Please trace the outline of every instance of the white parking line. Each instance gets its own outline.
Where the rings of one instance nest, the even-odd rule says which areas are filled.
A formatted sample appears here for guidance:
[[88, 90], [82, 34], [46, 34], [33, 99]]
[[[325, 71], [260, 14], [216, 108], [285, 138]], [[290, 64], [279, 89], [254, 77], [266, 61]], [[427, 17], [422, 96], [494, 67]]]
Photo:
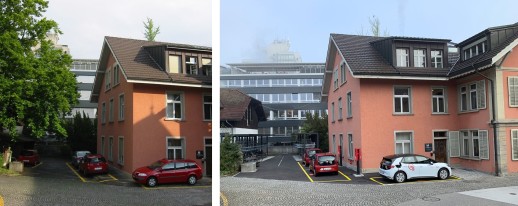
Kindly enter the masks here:
[[278, 168], [282, 162], [282, 161], [284, 157], [283, 155], [278, 165]]

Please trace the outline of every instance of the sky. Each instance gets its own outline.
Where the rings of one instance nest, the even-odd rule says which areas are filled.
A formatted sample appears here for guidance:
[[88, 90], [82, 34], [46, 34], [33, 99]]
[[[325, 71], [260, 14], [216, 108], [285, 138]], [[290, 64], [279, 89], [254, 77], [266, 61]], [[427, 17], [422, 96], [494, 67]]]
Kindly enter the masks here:
[[487, 28], [497, 26], [518, 23], [518, 16], [516, 10], [518, 6], [518, 1], [510, 0], [481, 1], [475, 0], [439, 0], [427, 1], [393, 0], [350, 1], [338, 0], [260, 0], [221, 0], [220, 34], [221, 54], [221, 64], [240, 63], [244, 60], [257, 59], [265, 47], [276, 39], [290, 40], [291, 50], [300, 53], [303, 62], [321, 63], [325, 62], [329, 41], [330, 33], [334, 33], [358, 35], [362, 33], [370, 35], [369, 17], [376, 16], [380, 21], [382, 31], [387, 31], [390, 36], [404, 36], [449, 39], [456, 44]]
[[81, 0], [49, 0], [49, 6], [43, 16], [57, 22], [62, 33], [58, 43], [68, 45], [73, 59], [99, 59], [103, 42], [105, 36], [110, 36], [145, 40], [143, 22], [151, 18], [156, 26], [160, 26], [160, 31], [155, 40], [164, 42], [190, 44], [204, 46], [212, 46], [212, 0]]

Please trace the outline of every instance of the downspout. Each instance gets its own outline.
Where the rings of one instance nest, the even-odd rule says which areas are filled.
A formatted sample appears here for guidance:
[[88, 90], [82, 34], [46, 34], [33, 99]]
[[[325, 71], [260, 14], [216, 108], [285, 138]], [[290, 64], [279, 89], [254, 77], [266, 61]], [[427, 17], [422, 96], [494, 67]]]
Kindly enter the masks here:
[[[496, 117], [496, 108], [495, 99], [496, 95], [495, 94], [494, 81], [488, 77], [484, 75], [479, 72], [478, 68], [474, 67], [474, 64], [477, 63], [478, 59], [473, 63], [472, 63], [471, 67], [475, 69], [475, 72], [484, 78], [490, 81], [491, 85], [491, 100], [492, 106], [491, 104], [492, 115], [491, 124], [493, 128], [494, 144], [495, 167], [495, 175], [497, 176], [501, 176], [501, 173], [500, 168], [498, 162], [498, 137]], [[509, 52], [504, 55], [504, 56], [501, 63], [505, 60]], [[495, 64], [495, 71], [496, 73], [496, 68], [500, 66], [501, 64], [497, 66]]]

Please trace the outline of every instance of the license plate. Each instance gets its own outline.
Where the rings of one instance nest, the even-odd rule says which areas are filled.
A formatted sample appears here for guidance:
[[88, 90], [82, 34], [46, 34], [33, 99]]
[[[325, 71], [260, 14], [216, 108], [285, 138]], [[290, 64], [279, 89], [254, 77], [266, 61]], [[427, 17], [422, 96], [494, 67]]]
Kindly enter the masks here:
[[321, 168], [321, 170], [328, 171], [326, 170], [331, 170], [331, 168]]
[[99, 167], [96, 167], [95, 170], [101, 170], [103, 168]]

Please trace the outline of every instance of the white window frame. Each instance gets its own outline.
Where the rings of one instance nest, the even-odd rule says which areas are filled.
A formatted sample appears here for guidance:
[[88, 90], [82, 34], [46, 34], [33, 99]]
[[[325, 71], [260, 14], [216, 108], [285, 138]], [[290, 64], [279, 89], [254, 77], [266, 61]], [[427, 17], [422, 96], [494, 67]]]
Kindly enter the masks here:
[[[212, 100], [212, 95], [210, 94], [204, 94], [203, 96], [202, 94], [203, 109], [202, 107], [203, 115], [203, 120], [206, 121], [211, 121], [212, 119], [212, 101], [205, 101], [205, 97], [210, 97]], [[210, 106], [210, 117], [207, 119], [205, 115], [205, 106], [208, 105]]]
[[104, 102], [102, 102], [101, 107], [101, 123], [104, 124], [106, 123], [106, 103]]
[[333, 80], [334, 90], [337, 90], [339, 88], [338, 77], [338, 69], [335, 69], [333, 73]]
[[[443, 50], [431, 50], [431, 62], [433, 67], [436, 68], [443, 68]], [[436, 52], [439, 54], [434, 55], [434, 52]]]
[[[444, 87], [432, 87], [431, 91], [432, 99], [432, 113], [435, 114], [443, 114], [448, 113], [447, 102], [448, 102], [447, 97], [447, 89]], [[438, 89], [442, 90], [443, 95], [435, 95], [433, 94], [433, 90], [438, 90]], [[444, 106], [443, 104], [444, 111], [439, 111], [440, 109], [439, 103], [441, 102], [438, 100], [442, 98]], [[433, 103], [436, 102], [437, 108], [434, 108]], [[437, 111], [434, 111], [434, 109], [437, 109]]]
[[[475, 83], [471, 84], [469, 84], [469, 104], [470, 102], [469, 106], [470, 110], [477, 110], [478, 108], [478, 103], [477, 84]], [[475, 101], [473, 103], [473, 93], [475, 97]], [[475, 104], [475, 107], [473, 107], [473, 104]], [[471, 87], [474, 86], [474, 88]]]
[[109, 161], [113, 162], [113, 136], [109, 136], [109, 146], [108, 159]]
[[118, 113], [118, 121], [123, 121], [125, 117], [125, 97], [124, 93], [123, 93], [119, 95], [119, 105], [118, 103], [119, 107], [117, 108], [119, 108]]
[[[470, 140], [471, 145], [470, 145], [472, 150], [471, 155], [471, 157], [478, 158], [480, 158], [480, 147], [479, 132], [478, 130], [474, 130], [474, 131], [470, 131], [471, 138], [471, 142]], [[475, 149], [479, 150], [478, 151], [478, 156], [475, 156]], [[475, 139], [477, 142], [478, 148], [475, 147]], [[475, 137], [474, 132], [476, 132], [477, 135]]]
[[354, 146], [353, 137], [352, 133], [348, 133], [348, 155], [350, 160], [353, 160], [354, 158]]
[[113, 70], [114, 78], [113, 76], [114, 80], [114, 86], [118, 85], [120, 82], [120, 75], [119, 70], [120, 72], [120, 68], [119, 64], [115, 63], [116, 64], [112, 67], [114, 68]]
[[[395, 131], [394, 134], [394, 154], [397, 154], [397, 146], [398, 144], [402, 144], [403, 154], [412, 154], [414, 150], [414, 131]], [[409, 133], [410, 135], [410, 140], [397, 140], [397, 134], [399, 134], [400, 133]], [[404, 146], [405, 144], [409, 144], [410, 146], [410, 150], [408, 153], [405, 151], [404, 150]]]
[[[397, 85], [393, 87], [393, 113], [396, 114], [411, 114], [412, 112], [412, 87], [410, 86], [401, 85]], [[405, 87], [408, 91], [408, 95], [396, 95], [395, 93], [396, 89], [405, 89]], [[403, 99], [404, 98], [408, 98], [408, 112], [404, 112]], [[395, 99], [397, 98], [399, 99], [401, 108], [399, 109], [401, 110], [400, 112], [396, 112], [396, 101], [399, 101]]]
[[332, 121], [334, 124], [335, 120], [335, 107], [334, 102], [331, 103], [332, 107]]
[[[460, 131], [461, 149], [461, 157], [469, 157], [470, 155], [471, 144], [470, 137], [470, 131], [468, 130], [462, 130]], [[466, 142], [469, 145], [465, 145]], [[465, 132], [467, 135], [467, 136], [464, 134]], [[468, 150], [465, 149], [468, 148]]]
[[[427, 51], [426, 49], [418, 48], [420, 49], [415, 49], [413, 50], [414, 58], [414, 67], [424, 68], [427, 67], [427, 61], [426, 59]], [[423, 54], [419, 54], [415, 53], [418, 52], [421, 51], [423, 52]]]
[[[509, 76], [508, 79], [508, 97], [509, 107], [518, 107], [518, 76]], [[513, 102], [514, 100], [514, 104]]]
[[347, 118], [351, 118], [352, 116], [352, 93], [350, 90], [347, 94]]
[[343, 118], [343, 117], [342, 110], [343, 112], [342, 104], [342, 100], [341, 96], [338, 100], [338, 120], [342, 120]]
[[342, 61], [341, 65], [340, 63], [340, 70], [341, 84], [342, 84], [346, 83], [347, 79], [346, 81], [346, 65], [345, 61]]
[[[185, 103], [184, 92], [182, 91], [167, 91], [165, 95], [166, 97], [166, 102], [165, 107], [166, 105], [166, 110], [165, 119], [168, 120], [183, 120], [184, 118]], [[180, 104], [180, 117], [174, 117], [177, 115], [175, 115], [177, 111], [174, 111], [172, 115], [174, 115], [172, 117], [168, 117], [168, 111], [167, 113], [168, 104], [171, 103], [172, 103], [173, 110], [175, 109], [175, 105], [178, 104]], [[168, 96], [170, 95], [179, 95], [180, 99], [180, 101], [174, 100], [169, 100]]]
[[[469, 105], [468, 88], [466, 85], [462, 85], [461, 87], [460, 85], [459, 91], [460, 95], [459, 96], [459, 103], [460, 101], [459, 109], [461, 112], [466, 111], [468, 111]], [[462, 98], [465, 96], [465, 99]], [[463, 90], [464, 88], [464, 92]]]
[[105, 92], [110, 90], [111, 88], [111, 69], [107, 69], [107, 71], [105, 73]]
[[[514, 161], [518, 160], [518, 147], [518, 140], [518, 129], [511, 129], [511, 159]], [[516, 148], [516, 149], [517, 151], [515, 151], [515, 148]]]
[[108, 119], [109, 122], [113, 122], [114, 120], [114, 99], [112, 98], [110, 98], [109, 103]]
[[[396, 66], [399, 67], [409, 67], [409, 48], [396, 48]], [[403, 53], [398, 53], [398, 51], [406, 51]], [[399, 64], [400, 62], [401, 64], [401, 65]]]
[[118, 164], [123, 165], [124, 165], [124, 138], [123, 136], [119, 136], [118, 139]]
[[[174, 150], [174, 154], [176, 154], [176, 151], [179, 150], [180, 150], [182, 159], [186, 159], [186, 155], [185, 157], [186, 151], [185, 146], [186, 144], [185, 139], [184, 137], [172, 136], [166, 136], [166, 140], [165, 144], [166, 148], [166, 152], [165, 156], [168, 160], [169, 158], [169, 150], [172, 149]], [[168, 140], [171, 139], [179, 139], [181, 144], [180, 146], [169, 146], [168, 144]], [[177, 155], [172, 155], [175, 156], [176, 156]], [[175, 158], [177, 157], [173, 157]]]

